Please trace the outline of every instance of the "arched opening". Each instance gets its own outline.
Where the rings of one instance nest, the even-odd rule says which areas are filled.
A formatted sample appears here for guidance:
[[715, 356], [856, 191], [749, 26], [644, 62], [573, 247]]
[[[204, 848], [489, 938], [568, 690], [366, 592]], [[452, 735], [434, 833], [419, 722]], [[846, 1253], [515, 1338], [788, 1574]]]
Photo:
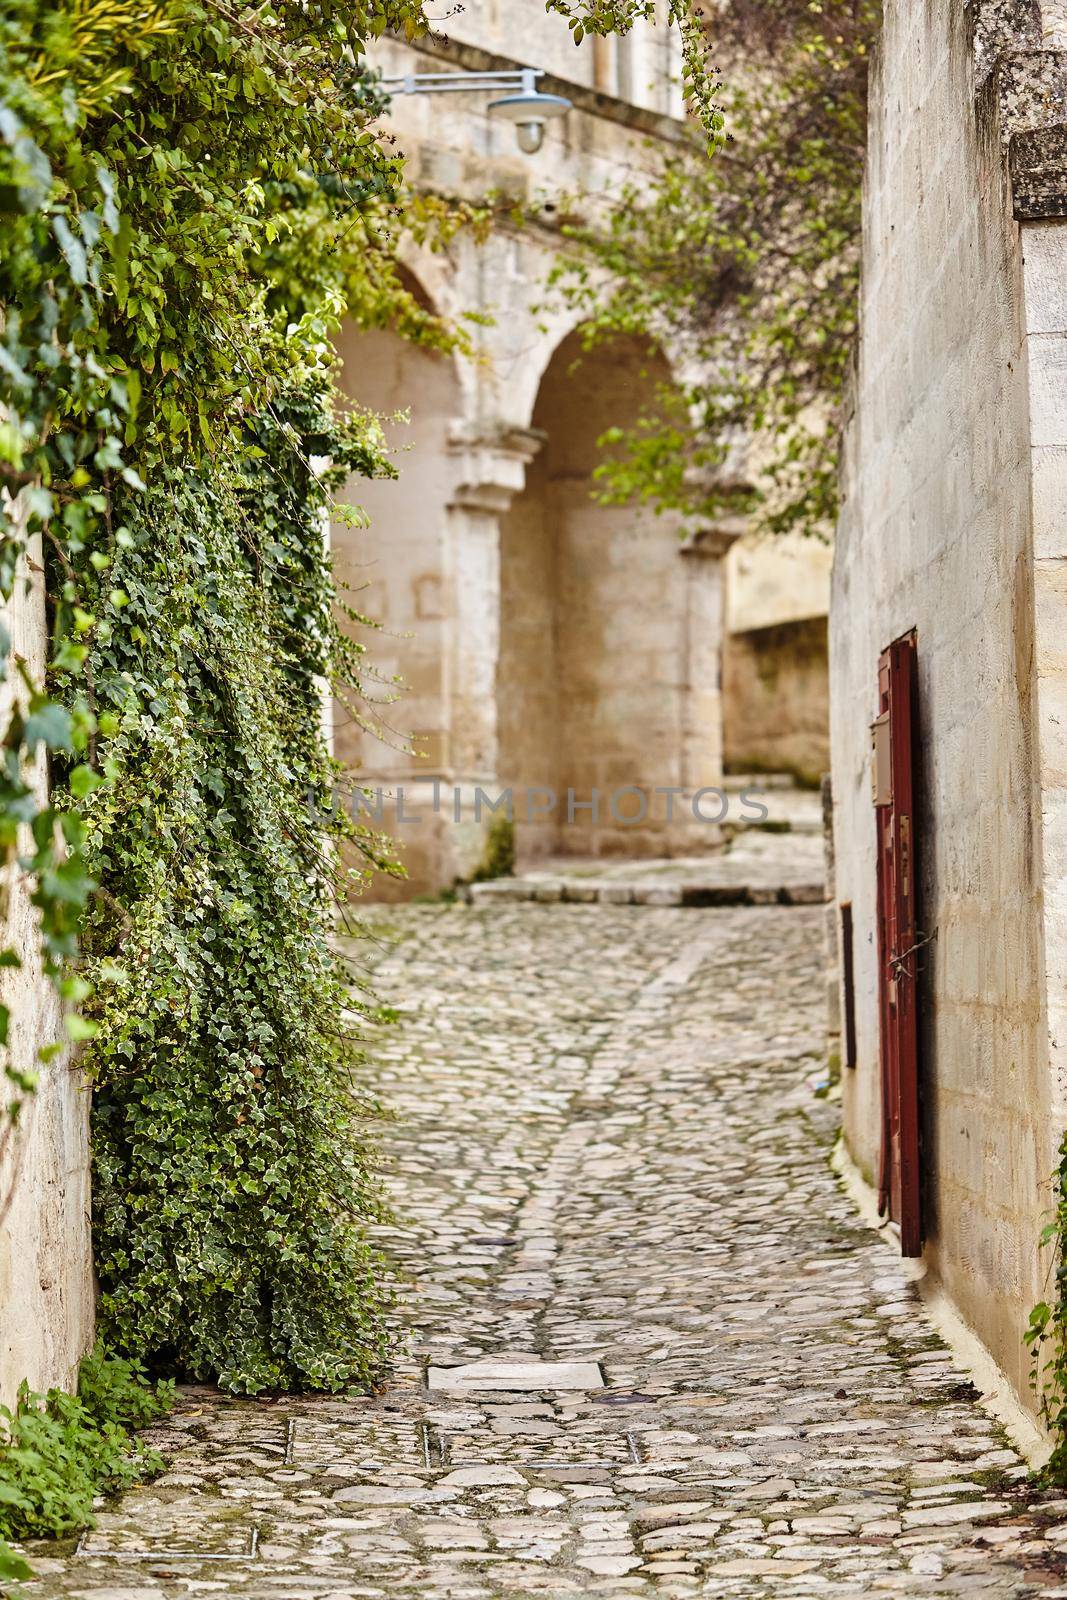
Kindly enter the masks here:
[[[440, 814], [423, 807], [411, 826], [408, 811], [431, 791], [417, 779], [442, 774], [449, 762], [449, 678], [451, 613], [448, 507], [453, 488], [449, 433], [460, 410], [459, 382], [452, 358], [410, 343], [389, 330], [366, 331], [346, 325], [338, 339], [343, 391], [357, 404], [380, 414], [399, 475], [396, 480], [351, 479], [340, 499], [363, 509], [370, 524], [366, 527], [335, 522], [332, 534], [335, 569], [345, 601], [380, 627], [360, 634], [367, 648], [369, 704], [357, 708], [334, 704], [335, 755], [371, 794], [365, 821], [396, 838], [409, 877], [405, 885], [379, 876], [371, 889], [374, 898], [399, 898], [452, 881], [451, 842]], [[408, 285], [421, 304], [430, 302], [413, 278]]]
[[[352, 478], [340, 498], [365, 510], [369, 528], [336, 524], [333, 531], [335, 568], [351, 605], [381, 625], [381, 631], [364, 638], [375, 675], [382, 679], [380, 721], [397, 732], [390, 745], [368, 733], [340, 706], [334, 718], [337, 757], [369, 779], [387, 779], [411, 770], [412, 760], [401, 747], [409, 733], [436, 770], [445, 723], [442, 675], [446, 656], [446, 510], [450, 492], [448, 439], [450, 426], [459, 411], [458, 382], [452, 358], [412, 344], [389, 330], [363, 331], [349, 324], [338, 337], [344, 392], [357, 404], [380, 414], [399, 474], [395, 481]], [[399, 676], [405, 685], [399, 702], [389, 707], [389, 681]], [[408, 286], [421, 304], [430, 305], [421, 285], [409, 276]]]
[[[694, 617], [694, 567], [684, 558], [676, 524], [644, 507], [599, 505], [593, 496], [595, 466], [605, 458], [598, 440], [612, 426], [629, 426], [655, 406], [658, 389], [671, 380], [663, 354], [644, 340], [619, 339], [584, 353], [576, 331], [556, 351], [543, 377], [532, 422], [546, 441], [501, 526], [501, 637], [497, 682], [500, 775], [514, 789], [519, 848], [526, 859], [549, 854], [670, 854], [694, 834], [681, 790], [716, 781], [720, 768], [719, 696], [720, 596], [716, 561], [712, 599], [697, 597], [702, 610]], [[529, 789], [554, 791], [558, 801], [551, 813], [526, 799]], [[703, 655], [695, 664], [691, 636], [695, 627], [701, 634]]]

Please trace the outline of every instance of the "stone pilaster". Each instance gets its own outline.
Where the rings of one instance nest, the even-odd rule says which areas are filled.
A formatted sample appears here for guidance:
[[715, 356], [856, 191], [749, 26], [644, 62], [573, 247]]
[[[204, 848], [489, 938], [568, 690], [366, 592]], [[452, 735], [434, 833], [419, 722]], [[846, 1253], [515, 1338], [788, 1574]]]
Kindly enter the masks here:
[[543, 436], [534, 430], [504, 427], [477, 432], [467, 427], [457, 427], [450, 444], [457, 467], [457, 485], [449, 503], [448, 585], [453, 598], [447, 691], [449, 703], [448, 761], [454, 781], [460, 784], [495, 783], [498, 773], [496, 681], [500, 642], [500, 520], [524, 485], [527, 466], [540, 448]]
[[680, 781], [688, 791], [718, 784], [722, 777], [723, 747], [722, 706], [722, 654], [725, 603], [724, 558], [732, 545], [745, 531], [743, 522], [731, 520], [696, 532], [681, 545], [681, 554], [686, 564], [685, 654], [686, 668], [682, 712], [682, 763]]

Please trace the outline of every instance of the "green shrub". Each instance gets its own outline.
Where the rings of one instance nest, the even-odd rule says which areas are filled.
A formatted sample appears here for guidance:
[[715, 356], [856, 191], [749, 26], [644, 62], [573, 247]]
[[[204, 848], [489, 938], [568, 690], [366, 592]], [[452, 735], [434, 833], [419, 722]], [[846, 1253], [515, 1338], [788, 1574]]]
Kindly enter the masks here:
[[[19, 1539], [66, 1535], [91, 1524], [93, 1497], [115, 1491], [160, 1471], [161, 1457], [137, 1443], [131, 1432], [155, 1420], [170, 1408], [174, 1387], [166, 1383], [150, 1387], [139, 1364], [112, 1357], [99, 1346], [81, 1362], [77, 1396], [55, 1389], [41, 1396], [22, 1384], [15, 1409], [0, 1408], [0, 1539]], [[0, 1578], [25, 1577], [29, 1569], [0, 1543]]]

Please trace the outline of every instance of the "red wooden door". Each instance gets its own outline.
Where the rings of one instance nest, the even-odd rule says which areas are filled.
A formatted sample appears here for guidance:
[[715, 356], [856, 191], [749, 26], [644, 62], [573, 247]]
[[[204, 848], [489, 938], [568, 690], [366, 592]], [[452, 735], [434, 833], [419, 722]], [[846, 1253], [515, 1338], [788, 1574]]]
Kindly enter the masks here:
[[913, 632], [893, 642], [879, 660], [879, 715], [873, 727], [874, 755], [874, 801], [876, 809], [878, 872], [878, 933], [882, 1109], [882, 1154], [879, 1187], [880, 1212], [899, 1224], [903, 1256], [918, 1256], [922, 1249], [917, 1014], [917, 943], [914, 811], [917, 720], [916, 636]]

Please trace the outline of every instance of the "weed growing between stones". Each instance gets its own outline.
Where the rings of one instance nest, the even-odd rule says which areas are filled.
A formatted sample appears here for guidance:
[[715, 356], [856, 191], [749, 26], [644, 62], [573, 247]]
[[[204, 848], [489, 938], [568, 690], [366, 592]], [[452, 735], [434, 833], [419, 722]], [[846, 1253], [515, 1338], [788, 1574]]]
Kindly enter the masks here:
[[91, 1525], [93, 1499], [101, 1493], [112, 1493], [161, 1471], [161, 1457], [134, 1441], [133, 1432], [167, 1413], [173, 1401], [173, 1385], [167, 1382], [149, 1387], [139, 1363], [116, 1358], [99, 1345], [81, 1362], [76, 1396], [55, 1388], [43, 1396], [22, 1386], [14, 1410], [0, 1406], [0, 1582], [23, 1579], [32, 1575], [29, 1566], [6, 1541], [70, 1534]]
[[516, 864], [516, 847], [514, 821], [509, 817], [502, 814], [493, 817], [487, 832], [482, 858], [472, 875], [472, 881], [477, 882], [489, 881], [514, 875]]
[[1053, 1217], [1042, 1231], [1039, 1242], [1043, 1248], [1055, 1247], [1055, 1259], [1050, 1274], [1053, 1292], [1049, 1299], [1041, 1302], [1032, 1310], [1024, 1339], [1031, 1352], [1031, 1386], [1039, 1402], [1041, 1414], [1055, 1439], [1054, 1449], [1043, 1470], [1045, 1480], [1058, 1485], [1067, 1485], [1067, 1248], [1067, 1137], [1065, 1133], [1060, 1145], [1058, 1167], [1054, 1176], [1056, 1207]]

